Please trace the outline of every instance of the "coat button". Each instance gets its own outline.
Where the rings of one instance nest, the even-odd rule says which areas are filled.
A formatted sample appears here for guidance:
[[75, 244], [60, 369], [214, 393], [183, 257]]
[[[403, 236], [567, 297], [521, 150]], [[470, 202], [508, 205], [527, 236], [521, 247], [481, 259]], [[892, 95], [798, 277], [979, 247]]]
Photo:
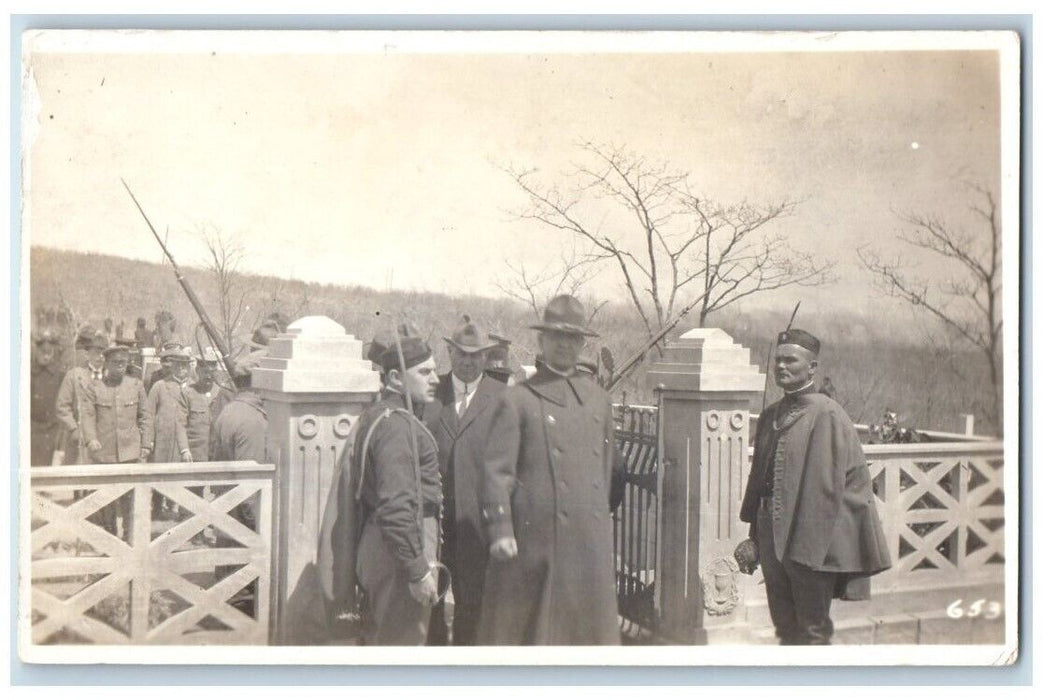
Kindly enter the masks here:
[[547, 423], [550, 425], [554, 425], [556, 422], [556, 418], [552, 415], [547, 415]]

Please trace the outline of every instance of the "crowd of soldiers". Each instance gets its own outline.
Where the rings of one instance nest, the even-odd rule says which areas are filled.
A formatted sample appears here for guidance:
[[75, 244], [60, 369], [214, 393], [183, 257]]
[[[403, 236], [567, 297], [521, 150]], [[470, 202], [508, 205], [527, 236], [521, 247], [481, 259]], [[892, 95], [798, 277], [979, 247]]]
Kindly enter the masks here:
[[[111, 335], [88, 324], [78, 329], [73, 345], [72, 367], [62, 373], [62, 342], [54, 328], [44, 327], [34, 333], [30, 377], [31, 408], [30, 463], [36, 466], [143, 462], [161, 463], [203, 461], [219, 459], [266, 459], [264, 449], [246, 455], [243, 441], [238, 441], [233, 457], [222, 457], [230, 451], [220, 439], [231, 439], [219, 418], [231, 404], [250, 400], [249, 381], [245, 378], [263, 355], [269, 339], [285, 328], [285, 321], [276, 314], [262, 322], [234, 364], [235, 373], [230, 379], [222, 370], [220, 358], [211, 346], [198, 352], [176, 340], [173, 316], [166, 312], [157, 313], [155, 331], [146, 330], [145, 318], [139, 319], [134, 338]], [[259, 434], [266, 434], [266, 421]]]
[[[616, 445], [610, 397], [598, 383], [582, 353], [592, 331], [580, 300], [563, 294], [550, 301], [535, 329], [539, 350], [531, 371], [516, 382], [508, 366], [510, 340], [486, 333], [467, 316], [446, 340], [450, 368], [439, 375], [431, 346], [408, 328], [370, 345], [367, 355], [381, 375], [382, 391], [354, 425], [324, 517], [317, 565], [322, 580], [340, 582], [323, 600], [328, 623], [358, 602], [362, 643], [376, 645], [587, 645], [620, 643], [611, 513], [623, 498], [623, 460]], [[840, 405], [814, 387], [820, 342], [808, 332], [791, 328], [779, 335], [772, 368], [785, 397], [765, 410], [758, 422], [753, 462], [740, 517], [751, 525], [749, 538], [734, 551], [741, 572], [763, 567], [772, 619], [783, 644], [828, 644], [833, 634], [829, 603], [836, 596], [865, 597], [869, 576], [890, 566], [863, 453], [852, 423]], [[268, 342], [286, 326], [271, 318], [254, 332], [247, 351], [235, 362], [231, 388], [215, 382], [218, 361], [212, 350], [198, 355], [170, 340], [159, 349], [161, 367], [147, 378], [129, 373], [133, 348], [84, 330], [76, 340], [77, 364], [60, 380], [54, 401], [55, 418], [66, 434], [54, 456], [64, 451], [64, 463], [149, 461], [248, 460], [270, 463], [264, 399], [252, 389], [252, 374], [267, 352]], [[33, 371], [34, 432], [37, 424], [37, 389], [57, 384], [46, 368], [48, 337], [37, 337], [39, 364]], [[244, 505], [236, 515], [252, 528], [255, 515]]]

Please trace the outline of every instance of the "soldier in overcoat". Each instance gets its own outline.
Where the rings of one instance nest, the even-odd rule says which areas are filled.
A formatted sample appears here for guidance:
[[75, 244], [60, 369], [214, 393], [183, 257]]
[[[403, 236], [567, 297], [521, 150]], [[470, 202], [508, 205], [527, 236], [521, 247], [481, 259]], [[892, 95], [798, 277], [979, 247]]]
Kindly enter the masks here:
[[564, 295], [551, 299], [537, 328], [544, 361], [531, 378], [504, 391], [493, 412], [480, 487], [480, 513], [490, 546], [479, 630], [479, 644], [618, 645], [619, 641], [610, 502], [614, 453], [610, 398], [607, 393], [586, 377], [577, 376], [575, 366], [586, 336], [597, 335], [587, 328], [583, 305], [574, 297]]
[[209, 456], [209, 444], [212, 421], [215, 415], [211, 410], [217, 398], [225, 390], [214, 382], [214, 377], [220, 360], [213, 348], [207, 347], [202, 355], [197, 358], [196, 380], [186, 385], [180, 395], [182, 405], [181, 410], [186, 416], [186, 437], [192, 461], [206, 461]]
[[160, 361], [169, 366], [171, 374], [154, 383], [148, 394], [149, 409], [154, 418], [153, 450], [150, 461], [157, 463], [166, 463], [192, 461], [186, 431], [187, 418], [186, 403], [183, 398], [184, 384], [187, 378], [191, 357], [187, 349], [179, 347], [163, 350]]
[[35, 466], [52, 464], [59, 424], [57, 419], [55, 403], [62, 378], [60, 367], [61, 347], [57, 334], [50, 328], [45, 328], [34, 334], [34, 343], [30, 376], [30, 392], [31, 396], [30, 409], [30, 464]]
[[[434, 401], [425, 406], [424, 421], [437, 441], [444, 496], [443, 537], [444, 544], [442, 558], [451, 572], [454, 612], [452, 619], [452, 643], [457, 646], [475, 644], [485, 569], [488, 557], [488, 545], [483, 538], [478, 505], [478, 478], [494, 405], [506, 387], [504, 383], [485, 374], [487, 351], [498, 346], [465, 315], [463, 321], [446, 340], [449, 347], [451, 372], [440, 376]], [[441, 607], [436, 609], [431, 632], [441, 631], [438, 616]], [[445, 639], [434, 638], [430, 642], [441, 642]]]
[[108, 344], [103, 334], [99, 333], [88, 325], [80, 330], [75, 341], [76, 363], [63, 377], [55, 402], [55, 413], [61, 425], [62, 436], [59, 440], [64, 456], [64, 464], [89, 463], [90, 458], [85, 447], [85, 442], [81, 429], [82, 405], [86, 390], [92, 381], [101, 380], [104, 362], [103, 353]]
[[754, 443], [754, 459], [740, 511], [741, 520], [750, 524], [750, 538], [735, 550], [741, 570], [751, 574], [757, 564], [762, 564], [770, 614], [781, 645], [829, 644], [834, 631], [830, 613], [832, 598], [868, 599], [870, 576], [891, 566], [890, 555], [877, 511], [868, 468], [855, 428], [843, 407], [813, 387], [821, 342], [806, 330], [792, 329], [779, 334], [773, 363], [776, 382], [785, 393], [784, 398], [768, 407], [759, 418]]

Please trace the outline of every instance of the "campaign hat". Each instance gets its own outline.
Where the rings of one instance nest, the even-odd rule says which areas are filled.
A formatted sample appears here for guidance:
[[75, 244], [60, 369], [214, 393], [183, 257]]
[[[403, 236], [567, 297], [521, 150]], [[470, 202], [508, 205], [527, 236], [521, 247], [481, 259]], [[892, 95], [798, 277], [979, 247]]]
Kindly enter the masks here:
[[586, 324], [586, 314], [583, 304], [576, 298], [566, 293], [553, 298], [548, 303], [544, 311], [541, 323], [532, 325], [531, 328], [543, 331], [555, 331], [593, 337], [599, 336], [596, 332], [589, 329]]
[[498, 343], [489, 339], [490, 337], [481, 332], [476, 324], [472, 321], [468, 315], [463, 315], [461, 324], [455, 329], [451, 337], [444, 337], [445, 341], [465, 353], [476, 353], [496, 347]]

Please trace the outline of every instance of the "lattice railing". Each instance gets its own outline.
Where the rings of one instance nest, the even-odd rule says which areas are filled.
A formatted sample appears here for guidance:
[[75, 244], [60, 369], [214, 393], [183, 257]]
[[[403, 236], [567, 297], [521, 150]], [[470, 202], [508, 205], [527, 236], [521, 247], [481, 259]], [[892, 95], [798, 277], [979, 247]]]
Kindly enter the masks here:
[[268, 640], [271, 567], [273, 466], [244, 462], [225, 463], [93, 465], [31, 469], [31, 627], [34, 644], [266, 644]]
[[950, 443], [911, 445], [864, 445], [880, 513], [893, 561], [893, 568], [873, 579], [874, 590], [883, 590], [964, 583], [979, 580], [1004, 580], [1004, 524], [1003, 443]]

